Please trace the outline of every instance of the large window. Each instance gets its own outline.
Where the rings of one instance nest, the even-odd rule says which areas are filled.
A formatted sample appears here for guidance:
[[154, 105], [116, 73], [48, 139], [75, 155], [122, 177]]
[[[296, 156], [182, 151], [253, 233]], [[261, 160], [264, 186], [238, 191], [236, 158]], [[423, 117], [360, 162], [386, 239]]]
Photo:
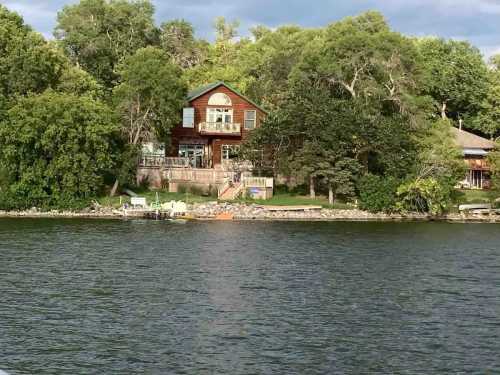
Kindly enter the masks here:
[[231, 109], [217, 108], [208, 108], [207, 111], [207, 122], [210, 123], [228, 123], [226, 124], [232, 123], [233, 115], [233, 110]]
[[222, 145], [222, 160], [225, 161], [232, 160], [238, 158], [240, 147], [239, 145]]
[[249, 110], [245, 111], [245, 117], [244, 128], [248, 130], [250, 130], [255, 129], [256, 125], [256, 111], [254, 110]]
[[194, 168], [202, 168], [204, 160], [203, 155], [204, 157], [204, 146], [200, 144], [179, 144], [179, 157], [188, 158], [190, 162], [190, 165]]

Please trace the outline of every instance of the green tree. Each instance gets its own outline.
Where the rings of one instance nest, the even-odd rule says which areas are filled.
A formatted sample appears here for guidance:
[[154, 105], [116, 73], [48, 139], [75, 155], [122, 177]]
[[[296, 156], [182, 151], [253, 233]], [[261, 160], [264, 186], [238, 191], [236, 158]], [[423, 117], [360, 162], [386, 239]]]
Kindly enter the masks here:
[[[146, 141], [156, 140], [168, 143], [171, 128], [180, 122], [180, 117], [187, 93], [187, 87], [180, 68], [169, 61], [167, 55], [163, 50], [153, 47], [147, 47], [137, 51], [134, 55], [126, 58], [119, 67], [120, 83], [113, 91], [113, 97], [116, 108], [121, 119], [121, 127], [122, 133], [129, 145], [134, 146]], [[114, 192], [118, 186], [115, 182]]]
[[475, 116], [486, 94], [488, 79], [486, 66], [478, 49], [466, 42], [433, 38], [418, 39], [416, 43], [423, 58], [422, 66], [424, 73], [423, 80], [419, 83], [422, 94], [428, 95], [433, 98], [437, 111], [444, 120], [448, 117], [456, 120], [461, 119], [469, 120]]
[[174, 20], [162, 24], [160, 38], [161, 42], [161, 46], [170, 57], [174, 63], [185, 69], [193, 68], [203, 62], [206, 57], [208, 47], [206, 42], [197, 40], [195, 39], [193, 26], [188, 22], [184, 20]]
[[0, 96], [4, 96], [4, 101], [10, 100], [17, 95], [24, 95], [30, 92], [41, 93], [47, 88], [55, 85], [59, 80], [66, 61], [64, 55], [52, 44], [46, 42], [41, 35], [33, 31], [25, 25], [21, 17], [0, 5]]
[[106, 106], [88, 96], [81, 97], [67, 93], [59, 93], [49, 90], [41, 94], [20, 99], [17, 104], [8, 111], [7, 120], [0, 122], [0, 167], [8, 178], [7, 190], [3, 198], [10, 197], [10, 202], [3, 202], [4, 208], [24, 209], [34, 206], [43, 208], [54, 207], [71, 207], [94, 196], [103, 188], [103, 174], [112, 167], [112, 140], [116, 133], [117, 127], [112, 111]]
[[471, 124], [473, 128], [488, 136], [492, 139], [500, 136], [500, 59], [500, 55], [491, 57], [490, 62], [491, 68], [488, 73], [488, 86], [486, 95], [482, 102], [481, 102], [478, 115]]
[[149, 0], [130, 1], [126, 0], [81, 0], [78, 4], [65, 6], [62, 11], [58, 14], [55, 35], [72, 61], [94, 76], [101, 83], [109, 90], [115, 85], [117, 78], [116, 66], [128, 56], [132, 55], [139, 49], [151, 45], [158, 45], [159, 32], [154, 23], [154, 8]]

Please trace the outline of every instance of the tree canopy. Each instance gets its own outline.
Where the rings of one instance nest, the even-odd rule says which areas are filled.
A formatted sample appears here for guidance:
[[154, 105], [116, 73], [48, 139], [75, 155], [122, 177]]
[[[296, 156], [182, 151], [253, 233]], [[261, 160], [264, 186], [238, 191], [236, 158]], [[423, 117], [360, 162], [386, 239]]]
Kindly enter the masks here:
[[[458, 126], [494, 139], [500, 136], [500, 57], [494, 56], [487, 65], [477, 48], [467, 42], [434, 38], [412, 38], [392, 30], [382, 14], [371, 11], [317, 28], [284, 25], [274, 29], [261, 25], [254, 26], [248, 33], [240, 31], [238, 21], [218, 17], [214, 22], [214, 42], [197, 38], [194, 27], [187, 20], [166, 20], [157, 27], [151, 0], [82, 0], [63, 8], [58, 15], [54, 41], [47, 41], [27, 25], [20, 16], [0, 4], [0, 190], [10, 194], [25, 205], [51, 201], [79, 200], [91, 196], [103, 187], [104, 176], [111, 174], [119, 181], [124, 170], [131, 171], [140, 142], [155, 140], [169, 144], [171, 127], [179, 122], [188, 89], [223, 80], [269, 111], [264, 124], [255, 130], [242, 148], [242, 157], [252, 160], [259, 173], [288, 176], [298, 184], [309, 185], [310, 195], [327, 191], [331, 202], [342, 196], [346, 199], [360, 198], [362, 207], [385, 210], [414, 208], [440, 212], [450, 198], [454, 185], [462, 176], [464, 163], [449, 131], [451, 126]], [[436, 205], [434, 199], [444, 202]]]

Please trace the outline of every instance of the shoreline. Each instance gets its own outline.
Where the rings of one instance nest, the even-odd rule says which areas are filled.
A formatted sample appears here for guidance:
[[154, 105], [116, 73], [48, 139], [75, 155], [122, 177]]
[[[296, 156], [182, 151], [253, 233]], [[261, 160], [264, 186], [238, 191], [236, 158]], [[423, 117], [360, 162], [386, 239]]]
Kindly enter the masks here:
[[[500, 223], [500, 215], [489, 215], [458, 213], [444, 215], [438, 217], [430, 215], [417, 213], [399, 214], [372, 213], [356, 209], [341, 209], [309, 208], [290, 210], [272, 210], [268, 207], [254, 204], [250, 205], [229, 203], [221, 203], [212, 202], [208, 203], [189, 205], [185, 218], [195, 221], [217, 221], [222, 220], [246, 222], [251, 221], [275, 221], [279, 222], [290, 221], [302, 222], [307, 221], [322, 222], [434, 222], [469, 223]], [[143, 211], [132, 212], [106, 207], [101, 207], [95, 210], [88, 209], [81, 211], [59, 211], [55, 210], [42, 212], [36, 209], [21, 211], [0, 211], [0, 218], [61, 219], [90, 219], [123, 220], [143, 218]], [[222, 214], [230, 215], [229, 219], [221, 219], [217, 217]]]

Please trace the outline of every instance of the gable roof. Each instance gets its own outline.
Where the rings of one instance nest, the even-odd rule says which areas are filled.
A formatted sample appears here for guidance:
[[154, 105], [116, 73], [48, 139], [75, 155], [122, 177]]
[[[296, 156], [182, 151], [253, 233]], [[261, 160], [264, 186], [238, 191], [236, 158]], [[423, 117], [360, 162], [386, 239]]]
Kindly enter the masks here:
[[223, 81], [220, 81], [200, 87], [196, 88], [188, 93], [187, 100], [190, 102], [211, 91], [221, 86], [223, 86], [234, 93], [253, 105], [262, 111], [267, 114], [268, 112], [259, 105], [230, 86]]
[[481, 137], [469, 132], [452, 127], [452, 134], [454, 137], [456, 142], [460, 147], [468, 149], [485, 149], [489, 150], [495, 148], [495, 143], [485, 138]]

